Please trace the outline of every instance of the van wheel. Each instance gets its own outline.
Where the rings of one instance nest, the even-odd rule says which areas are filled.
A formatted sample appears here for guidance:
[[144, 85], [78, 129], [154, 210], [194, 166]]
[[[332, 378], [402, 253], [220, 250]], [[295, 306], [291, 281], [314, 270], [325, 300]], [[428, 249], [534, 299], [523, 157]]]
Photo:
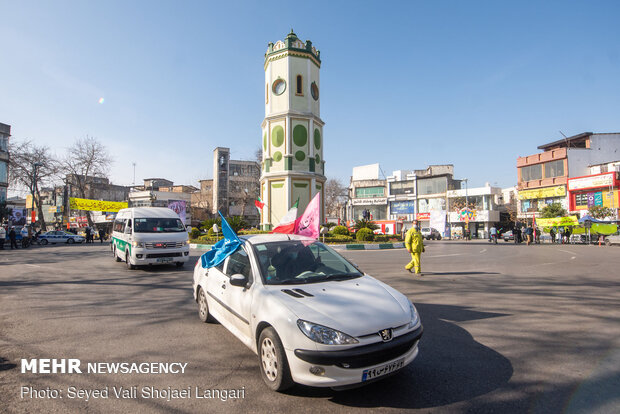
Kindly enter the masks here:
[[116, 262], [121, 262], [121, 258], [119, 257], [118, 256], [116, 248], [116, 246], [113, 247], [113, 251], [114, 257]]
[[125, 258], [128, 271], [129, 270], [133, 270], [137, 267], [135, 265], [131, 264], [128, 251], [126, 253]]
[[281, 342], [274, 328], [268, 327], [261, 332], [259, 339], [259, 346], [258, 353], [260, 365], [261, 375], [266, 385], [271, 389], [278, 392], [283, 391], [289, 388], [294, 384], [290, 372], [285, 352]]

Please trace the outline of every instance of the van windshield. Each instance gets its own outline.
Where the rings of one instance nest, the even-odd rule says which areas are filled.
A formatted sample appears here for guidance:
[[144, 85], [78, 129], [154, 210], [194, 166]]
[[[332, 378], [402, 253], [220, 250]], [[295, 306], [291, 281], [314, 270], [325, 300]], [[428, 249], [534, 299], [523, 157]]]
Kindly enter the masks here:
[[174, 218], [134, 218], [134, 233], [152, 233], [175, 232], [184, 232], [185, 228], [181, 220]]

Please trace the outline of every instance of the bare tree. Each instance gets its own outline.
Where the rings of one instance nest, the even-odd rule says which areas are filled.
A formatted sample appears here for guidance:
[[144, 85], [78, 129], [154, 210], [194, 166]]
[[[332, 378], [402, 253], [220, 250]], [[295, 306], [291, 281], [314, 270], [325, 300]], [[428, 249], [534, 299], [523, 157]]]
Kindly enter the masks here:
[[326, 211], [328, 216], [336, 217], [340, 217], [341, 207], [345, 205], [347, 198], [348, 189], [342, 184], [340, 180], [332, 178], [333, 179], [328, 179], [325, 185], [325, 205]]
[[52, 186], [59, 170], [59, 163], [48, 147], [44, 146], [38, 146], [29, 140], [19, 141], [12, 140], [9, 149], [11, 155], [10, 162], [10, 172], [9, 179], [12, 184], [18, 187], [27, 188], [30, 194], [34, 193], [32, 208], [38, 210], [39, 222], [43, 231], [47, 230], [41, 202], [40, 188], [46, 186]]
[[256, 161], [261, 167], [263, 160], [263, 148], [264, 147], [260, 146], [255, 150], [254, 157], [254, 161]]
[[[91, 198], [94, 184], [102, 178], [107, 178], [109, 169], [112, 163], [112, 159], [106, 147], [94, 137], [88, 137], [76, 140], [74, 144], [70, 147], [61, 162], [63, 171], [69, 184], [75, 189], [81, 198]], [[86, 214], [90, 226], [94, 225], [90, 214]]]

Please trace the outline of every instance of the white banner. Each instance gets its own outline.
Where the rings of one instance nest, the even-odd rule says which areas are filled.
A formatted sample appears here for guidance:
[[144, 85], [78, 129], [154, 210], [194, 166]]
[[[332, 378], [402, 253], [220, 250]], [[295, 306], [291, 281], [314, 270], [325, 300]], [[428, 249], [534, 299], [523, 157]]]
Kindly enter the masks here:
[[440, 234], [444, 235], [446, 219], [446, 210], [434, 210], [430, 212], [430, 228], [434, 228], [440, 232]]

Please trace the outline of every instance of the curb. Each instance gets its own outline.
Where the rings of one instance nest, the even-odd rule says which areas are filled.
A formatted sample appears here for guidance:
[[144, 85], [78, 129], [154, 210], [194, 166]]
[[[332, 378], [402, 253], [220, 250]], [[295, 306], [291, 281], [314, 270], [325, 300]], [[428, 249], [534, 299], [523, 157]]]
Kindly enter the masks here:
[[[391, 249], [404, 248], [404, 242], [398, 242], [396, 243], [389, 243], [367, 244], [329, 244], [330, 247], [336, 250], [378, 250]], [[190, 246], [191, 249], [199, 250], [203, 250], [207, 251], [211, 249], [213, 245], [197, 244], [192, 243]]]

